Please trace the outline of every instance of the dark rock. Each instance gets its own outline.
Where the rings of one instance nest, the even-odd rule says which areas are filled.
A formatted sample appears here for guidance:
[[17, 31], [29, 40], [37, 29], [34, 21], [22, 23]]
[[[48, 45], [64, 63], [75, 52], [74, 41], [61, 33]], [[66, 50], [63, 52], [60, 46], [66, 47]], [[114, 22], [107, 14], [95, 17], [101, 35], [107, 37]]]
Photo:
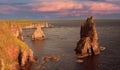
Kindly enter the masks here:
[[78, 57], [80, 58], [89, 56], [94, 55], [96, 55], [100, 53], [100, 50], [98, 44], [98, 34], [97, 33], [95, 24], [92, 17], [88, 18], [87, 19], [81, 26], [80, 36], [80, 40], [78, 41], [77, 46], [75, 49], [75, 51]]

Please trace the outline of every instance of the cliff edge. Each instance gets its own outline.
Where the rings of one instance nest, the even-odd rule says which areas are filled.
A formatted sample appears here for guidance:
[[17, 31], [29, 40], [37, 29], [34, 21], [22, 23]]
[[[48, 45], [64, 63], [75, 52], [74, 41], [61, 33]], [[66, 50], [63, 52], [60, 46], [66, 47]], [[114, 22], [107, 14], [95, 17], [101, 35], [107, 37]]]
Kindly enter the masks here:
[[23, 42], [16, 37], [15, 37], [13, 33], [12, 33], [10, 28], [11, 28], [8, 24], [0, 22], [0, 70], [19, 70], [17, 69], [21, 66], [24, 66], [27, 62], [31, 62], [34, 61], [33, 57], [33, 53], [31, 49]]

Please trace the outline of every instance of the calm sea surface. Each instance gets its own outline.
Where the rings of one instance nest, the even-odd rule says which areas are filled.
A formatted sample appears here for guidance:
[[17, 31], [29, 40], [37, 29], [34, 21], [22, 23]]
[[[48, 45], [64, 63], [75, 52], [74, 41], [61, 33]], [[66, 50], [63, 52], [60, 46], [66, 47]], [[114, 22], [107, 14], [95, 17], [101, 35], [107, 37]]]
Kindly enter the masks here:
[[46, 39], [42, 41], [31, 41], [31, 37], [26, 35], [32, 34], [34, 31], [33, 29], [29, 30], [24, 30], [24, 35], [26, 36], [25, 41], [28, 45], [33, 51], [35, 56], [37, 59], [36, 64], [35, 62], [31, 68], [31, 70], [40, 70], [39, 68], [42, 61], [42, 57], [47, 56], [56, 56], [60, 58], [60, 61], [58, 62], [53, 62], [49, 61], [49, 62], [45, 64], [44, 68], [41, 70], [120, 70], [120, 20], [95, 20], [96, 26], [97, 26], [97, 30], [99, 37], [99, 45], [107, 48], [106, 49], [106, 50], [100, 53], [100, 55], [88, 57], [83, 59], [85, 61], [82, 63], [76, 63], [75, 61], [76, 59], [74, 50], [76, 46], [77, 41], [79, 40], [80, 30], [80, 26], [83, 21], [84, 20], [78, 21], [80, 20], [67, 20], [65, 21], [61, 20], [57, 21], [58, 20], [54, 21], [48, 21], [49, 25], [50, 24], [55, 26], [51, 28], [47, 28], [43, 29], [44, 32], [46, 36]]

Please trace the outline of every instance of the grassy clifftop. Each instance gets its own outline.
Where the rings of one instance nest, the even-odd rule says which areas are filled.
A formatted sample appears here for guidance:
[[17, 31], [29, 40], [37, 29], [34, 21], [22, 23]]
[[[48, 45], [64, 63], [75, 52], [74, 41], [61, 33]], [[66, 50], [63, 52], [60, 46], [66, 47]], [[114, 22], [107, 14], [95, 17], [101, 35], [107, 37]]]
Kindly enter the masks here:
[[13, 35], [10, 30], [10, 26], [9, 28], [8, 24], [4, 23], [0, 23], [0, 70], [12, 70], [13, 69], [17, 70], [17, 66], [18, 68], [20, 64], [22, 65], [26, 64], [24, 63], [27, 62], [28, 59], [32, 59], [33, 58], [33, 54], [31, 50], [26, 44], [15, 37]]
[[23, 27], [27, 25], [36, 24], [45, 24], [47, 22], [43, 21], [39, 21], [27, 20], [0, 20], [0, 22], [3, 22], [9, 24], [9, 23], [13, 23], [17, 26], [23, 26]]

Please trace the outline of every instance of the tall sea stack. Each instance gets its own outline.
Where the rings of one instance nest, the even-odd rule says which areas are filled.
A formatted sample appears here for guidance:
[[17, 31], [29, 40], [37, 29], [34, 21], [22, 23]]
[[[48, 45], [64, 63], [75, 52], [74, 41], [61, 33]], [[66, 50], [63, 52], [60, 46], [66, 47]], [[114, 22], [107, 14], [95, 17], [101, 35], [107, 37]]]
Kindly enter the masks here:
[[76, 54], [79, 58], [88, 57], [86, 56], [96, 55], [100, 53], [100, 50], [98, 44], [98, 35], [96, 30], [96, 26], [93, 20], [93, 17], [89, 17], [91, 18], [87, 18], [87, 19], [81, 26], [80, 36], [80, 40], [78, 41], [77, 46], [75, 49]]

